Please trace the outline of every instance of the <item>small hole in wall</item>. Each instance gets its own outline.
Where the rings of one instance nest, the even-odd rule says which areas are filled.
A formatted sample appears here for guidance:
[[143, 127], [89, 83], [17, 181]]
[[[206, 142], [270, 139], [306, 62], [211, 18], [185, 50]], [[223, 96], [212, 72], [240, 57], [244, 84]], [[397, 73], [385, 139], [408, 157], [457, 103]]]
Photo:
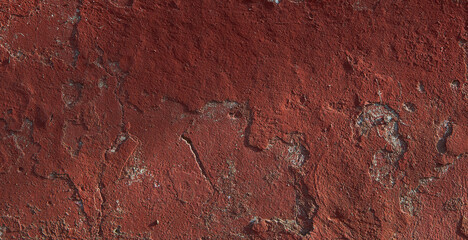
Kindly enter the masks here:
[[307, 97], [305, 96], [301, 96], [300, 99], [299, 98], [301, 104], [304, 105], [307, 101]]
[[437, 143], [436, 147], [439, 153], [444, 154], [447, 152], [446, 139], [440, 139]]
[[451, 82], [450, 85], [453, 89], [458, 89], [460, 85], [460, 81], [456, 80], [455, 80]]
[[404, 104], [403, 102], [403, 107], [406, 111], [410, 112], [414, 112], [416, 111], [416, 107], [415, 104], [414, 104], [410, 102], [405, 102]]
[[419, 82], [417, 88], [419, 92], [424, 93], [425, 93], [425, 88], [423, 84]]
[[235, 111], [237, 112], [233, 112], [229, 113], [229, 115], [231, 118], [235, 118], [239, 119], [237, 118], [242, 118], [243, 115], [242, 114], [240, 111]]

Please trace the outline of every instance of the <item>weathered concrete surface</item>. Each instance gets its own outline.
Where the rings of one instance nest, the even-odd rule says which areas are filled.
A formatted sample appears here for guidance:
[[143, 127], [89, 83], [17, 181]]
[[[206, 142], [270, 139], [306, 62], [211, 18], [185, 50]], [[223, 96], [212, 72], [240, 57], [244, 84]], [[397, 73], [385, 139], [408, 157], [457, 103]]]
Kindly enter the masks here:
[[259, 0], [229, 1], [57, 0], [0, 0], [0, 239], [468, 239], [468, 161], [467, 2], [462, 0], [442, 1], [343, 1]]

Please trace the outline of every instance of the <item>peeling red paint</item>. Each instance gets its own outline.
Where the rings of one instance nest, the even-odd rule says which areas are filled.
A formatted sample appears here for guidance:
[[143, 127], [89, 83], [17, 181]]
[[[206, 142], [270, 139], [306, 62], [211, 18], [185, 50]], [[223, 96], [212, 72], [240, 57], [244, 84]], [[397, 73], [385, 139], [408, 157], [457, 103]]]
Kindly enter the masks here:
[[463, 1], [302, 1], [286, 0], [204, 1], [82, 0], [10, 1], [0, 3], [0, 239], [361, 239], [463, 239], [467, 237], [468, 84], [466, 30], [467, 3]]

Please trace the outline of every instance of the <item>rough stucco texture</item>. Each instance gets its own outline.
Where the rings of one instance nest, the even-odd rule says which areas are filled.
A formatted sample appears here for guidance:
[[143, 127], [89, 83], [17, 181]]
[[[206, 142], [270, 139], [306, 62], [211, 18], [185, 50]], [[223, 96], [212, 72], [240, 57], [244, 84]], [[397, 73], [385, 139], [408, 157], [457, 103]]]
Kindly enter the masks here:
[[0, 9], [0, 239], [466, 239], [468, 235], [468, 163], [467, 0], [430, 1], [372, 0], [331, 1], [311, 0], [225, 0], [168, 1], [138, 0], [1, 0]]

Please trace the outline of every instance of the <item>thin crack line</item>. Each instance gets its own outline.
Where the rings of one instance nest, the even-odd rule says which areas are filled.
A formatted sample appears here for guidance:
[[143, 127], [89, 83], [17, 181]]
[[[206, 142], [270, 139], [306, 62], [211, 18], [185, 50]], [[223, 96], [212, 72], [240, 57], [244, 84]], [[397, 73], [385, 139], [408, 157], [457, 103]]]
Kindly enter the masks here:
[[74, 198], [78, 201], [79, 205], [78, 204], [79, 211], [83, 214], [87, 224], [88, 224], [90, 234], [92, 234], [92, 230], [93, 226], [90, 221], [90, 217], [86, 212], [84, 208], [84, 204], [83, 199], [81, 196], [77, 187], [68, 173], [64, 173], [60, 174], [56, 173], [52, 173], [54, 174], [52, 175], [54, 178], [63, 180], [68, 184], [70, 189], [72, 190], [74, 194]]
[[76, 67], [80, 53], [79, 50], [79, 36], [78, 25], [81, 21], [81, 9], [83, 6], [83, 0], [78, 0], [77, 3], [76, 13], [75, 13], [78, 20], [74, 23], [71, 34], [70, 39], [71, 46], [73, 50], [73, 58], [72, 67]]
[[193, 143], [191, 139], [184, 135], [181, 135], [181, 139], [188, 145], [192, 153], [201, 172], [204, 177], [209, 183], [212, 189], [215, 190], [217, 190], [216, 189], [210, 179], [205, 167], [204, 166], [196, 149], [194, 148]]
[[105, 206], [106, 202], [106, 198], [103, 192], [103, 191], [105, 187], [103, 183], [103, 178], [104, 172], [106, 168], [107, 158], [106, 154], [104, 154], [104, 157], [105, 163], [101, 165], [101, 170], [98, 177], [99, 178], [98, 183], [98, 187], [99, 193], [101, 197], [100, 211], [98, 227], [98, 236], [102, 238], [104, 237], [103, 230], [103, 224], [106, 216], [104, 214]]

